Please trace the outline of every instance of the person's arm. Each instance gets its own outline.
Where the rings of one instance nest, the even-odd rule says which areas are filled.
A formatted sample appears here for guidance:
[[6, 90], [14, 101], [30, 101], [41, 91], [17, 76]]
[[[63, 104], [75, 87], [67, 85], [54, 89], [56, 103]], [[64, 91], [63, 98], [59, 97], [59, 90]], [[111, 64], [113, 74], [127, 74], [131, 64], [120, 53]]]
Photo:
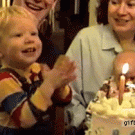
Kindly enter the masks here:
[[13, 78], [10, 74], [5, 74], [1, 76], [2, 80], [0, 84], [0, 100], [5, 112], [7, 112], [11, 118], [17, 126], [18, 127], [27, 128], [33, 126], [37, 121], [41, 120], [42, 116], [47, 115], [46, 112], [49, 107], [53, 104], [51, 99], [55, 89], [57, 89], [66, 85], [70, 82], [74, 80], [76, 77], [74, 73], [74, 70], [70, 70], [75, 68], [73, 62], [69, 61], [64, 59], [63, 61], [50, 71], [47, 71], [44, 66], [42, 68], [43, 82], [40, 87], [37, 88], [35, 93], [30, 97], [28, 96], [26, 92], [23, 91], [19, 85]]
[[[64, 87], [76, 78], [76, 76], [74, 72], [76, 68], [76, 67], [73, 61], [69, 60], [69, 58], [64, 56], [65, 55], [61, 55], [56, 62], [53, 69], [51, 71], [48, 66], [48, 69], [45, 69], [47, 65], [42, 66], [42, 70], [41, 70], [44, 82], [43, 83], [40, 88], [38, 88], [34, 95], [32, 97], [30, 101], [39, 109], [43, 111], [44, 111], [48, 108], [44, 108], [47, 106], [38, 106], [41, 104], [38, 104], [39, 100], [35, 94], [40, 94], [41, 91], [41, 94], [48, 102], [45, 102], [46, 103], [44, 104], [49, 103], [47, 107], [51, 104], [53, 94], [55, 89], [55, 92], [59, 92], [59, 88]], [[61, 91], [61, 94], [58, 98], [62, 98], [60, 100], [62, 104], [67, 101], [68, 94], [70, 99], [71, 97], [70, 89], [66, 88]], [[48, 90], [46, 91], [45, 92], [44, 88], [46, 85]]]
[[[48, 108], [48, 107], [52, 105], [51, 96], [54, 90], [54, 89], [51, 85], [47, 84], [44, 84], [44, 86], [41, 86], [41, 88], [46, 94], [46, 96], [43, 96], [41, 92], [41, 90], [36, 90], [36, 91], [31, 98], [29, 98], [26, 92], [24, 92], [20, 86], [20, 84], [13, 79], [13, 76], [5, 72], [1, 74], [0, 75], [0, 97], [1, 109], [2, 107], [5, 113], [6, 111], [9, 116], [13, 124], [17, 127], [27, 128], [32, 126], [38, 121], [33, 112], [29, 103], [32, 99], [37, 102], [35, 105], [33, 101], [33, 105], [37, 107], [36, 109], [40, 112], [38, 113], [42, 113], [42, 115], [46, 115], [46, 111]], [[4, 117], [6, 118], [2, 118], [2, 119], [6, 119], [9, 117]], [[47, 83], [47, 81], [45, 82]]]
[[71, 102], [72, 96], [72, 91], [70, 86], [68, 85], [65, 86], [60, 88], [56, 90], [55, 91], [52, 97], [53, 103], [57, 104], [55, 105], [60, 105], [64, 106], [69, 104]]

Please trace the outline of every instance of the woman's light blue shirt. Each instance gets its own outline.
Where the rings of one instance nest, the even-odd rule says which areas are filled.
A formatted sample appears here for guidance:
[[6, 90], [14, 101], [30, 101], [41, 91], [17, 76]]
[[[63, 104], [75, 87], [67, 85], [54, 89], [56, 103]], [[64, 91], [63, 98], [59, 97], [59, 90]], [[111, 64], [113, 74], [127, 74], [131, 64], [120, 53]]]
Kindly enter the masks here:
[[122, 51], [122, 49], [115, 35], [115, 34], [109, 25], [104, 25], [100, 24], [102, 25], [96, 25], [91, 27], [87, 27], [81, 30], [74, 39], [69, 48], [66, 54], [68, 56], [73, 60], [75, 60], [77, 65], [77, 70], [76, 72], [78, 77], [77, 78], [71, 85], [71, 86], [73, 90], [73, 98], [71, 104], [65, 109], [70, 112], [71, 116], [71, 125], [77, 127], [80, 125], [85, 118], [85, 110], [88, 104], [95, 96], [95, 94], [99, 89], [102, 85], [103, 81], [111, 76], [113, 67], [113, 61], [117, 54]]

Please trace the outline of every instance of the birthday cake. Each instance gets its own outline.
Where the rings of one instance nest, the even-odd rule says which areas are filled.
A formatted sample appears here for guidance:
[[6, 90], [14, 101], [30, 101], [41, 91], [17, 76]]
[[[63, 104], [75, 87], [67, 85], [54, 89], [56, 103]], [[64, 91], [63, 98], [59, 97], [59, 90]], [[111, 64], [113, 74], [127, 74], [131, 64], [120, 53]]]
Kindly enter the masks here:
[[113, 79], [112, 77], [109, 81], [105, 81], [104, 85], [103, 86], [97, 93], [97, 95], [95, 99], [89, 103], [89, 104], [86, 110], [86, 120], [85, 124], [86, 124], [88, 128], [85, 133], [85, 135], [135, 135], [135, 88], [134, 84], [127, 83], [123, 96], [123, 100], [121, 104], [121, 106], [119, 103], [117, 86], [116, 85], [113, 81]]

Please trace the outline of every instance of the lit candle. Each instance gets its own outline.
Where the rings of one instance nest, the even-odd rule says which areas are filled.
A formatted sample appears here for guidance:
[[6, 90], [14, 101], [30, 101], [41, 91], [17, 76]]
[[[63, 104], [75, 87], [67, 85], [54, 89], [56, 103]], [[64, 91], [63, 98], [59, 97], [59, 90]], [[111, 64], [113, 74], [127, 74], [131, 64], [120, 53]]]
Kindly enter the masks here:
[[119, 104], [121, 105], [123, 100], [123, 96], [125, 87], [125, 81], [126, 79], [124, 74], [126, 74], [128, 72], [129, 68], [129, 64], [127, 63], [126, 62], [123, 66], [122, 71], [122, 75], [120, 77], [119, 92]]

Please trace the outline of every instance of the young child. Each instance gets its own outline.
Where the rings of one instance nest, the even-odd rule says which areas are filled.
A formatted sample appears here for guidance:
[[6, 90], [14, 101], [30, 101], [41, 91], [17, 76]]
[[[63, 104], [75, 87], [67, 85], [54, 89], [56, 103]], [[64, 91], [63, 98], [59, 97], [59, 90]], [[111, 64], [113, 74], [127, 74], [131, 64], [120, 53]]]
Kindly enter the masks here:
[[[52, 32], [52, 28], [53, 27], [49, 26], [53, 24], [49, 24], [50, 20], [48, 20], [50, 15], [49, 14], [51, 10], [53, 10], [58, 0], [11, 0], [14, 2], [11, 4], [21, 6], [23, 7], [33, 14], [34, 14], [38, 21], [38, 24], [39, 36], [42, 42], [42, 52], [40, 56], [37, 61], [39, 63], [46, 63], [51, 68], [53, 67], [56, 60], [60, 54], [63, 54], [63, 51], [59, 49], [59, 47], [57, 45], [53, 43], [51, 36]], [[42, 26], [46, 26], [44, 28], [44, 30]]]
[[124, 64], [128, 64], [129, 68], [127, 72], [128, 73], [125, 73], [126, 80], [125, 85], [125, 92], [129, 92], [130, 91], [130, 87], [132, 87], [132, 89], [134, 89], [135, 79], [135, 61], [134, 63], [135, 57], [135, 51], [124, 51], [117, 55], [118, 56], [114, 59], [113, 68], [113, 73], [112, 77], [105, 81], [103, 85], [100, 89], [100, 90], [105, 92], [106, 93], [106, 97], [108, 98], [113, 97], [117, 97], [119, 92], [119, 86], [120, 80], [120, 76], [123, 74], [122, 71]]
[[[60, 56], [56, 62], [53, 68], [51, 69], [46, 65], [41, 65], [35, 62], [41, 54], [42, 48], [42, 44], [38, 36], [37, 23], [35, 16], [34, 16], [24, 8], [17, 6], [13, 6], [9, 7], [5, 7], [0, 9], [0, 57], [2, 66], [0, 72], [0, 130], [0, 134], [7, 135], [18, 135], [32, 133], [39, 134], [51, 134], [51, 130], [53, 130], [50, 112], [51, 113], [55, 113], [50, 111], [51, 106], [54, 104], [54, 101], [62, 104], [62, 103], [66, 104], [70, 102], [71, 98], [71, 91], [67, 84], [76, 79], [75, 70], [76, 68], [75, 63], [65, 56]], [[55, 97], [53, 96], [55, 92]]]
[[[135, 62], [134, 64], [135, 56], [135, 51], [125, 51], [120, 53], [119, 53], [115, 59], [114, 58], [113, 67], [113, 75], [108, 79], [104, 81], [102, 87], [100, 89], [99, 93], [96, 94], [102, 93], [102, 97], [104, 95], [105, 97], [109, 99], [110, 97], [114, 97], [118, 98], [119, 90], [120, 77], [123, 73], [122, 74], [122, 69], [124, 64], [128, 64], [129, 66], [129, 68], [126, 74], [124, 74], [126, 78], [125, 83], [125, 90], [123, 91], [128, 92], [130, 91], [130, 88], [132, 88], [132, 91], [135, 87]], [[98, 98], [100, 96], [99, 94]]]
[[[113, 116], [114, 115], [118, 115], [124, 117], [128, 114], [125, 113], [121, 114], [118, 113], [119, 109], [124, 108], [135, 108], [135, 51], [126, 51], [119, 53], [114, 60], [113, 67], [113, 75], [107, 80], [105, 80], [102, 86], [97, 93], [97, 94], [96, 98], [92, 101], [91, 100], [86, 110], [86, 116], [87, 116], [85, 124], [90, 130], [91, 116], [92, 111], [96, 112], [99, 114], [108, 115], [109, 117], [109, 115]], [[128, 68], [127, 73], [124, 74], [125, 76], [125, 86], [122, 103], [120, 104], [118, 99], [119, 97], [119, 89], [120, 77], [123, 73], [122, 72], [123, 66], [124, 64], [128, 64], [129, 66], [129, 70]], [[134, 114], [130, 114], [134, 117], [135, 116]]]

